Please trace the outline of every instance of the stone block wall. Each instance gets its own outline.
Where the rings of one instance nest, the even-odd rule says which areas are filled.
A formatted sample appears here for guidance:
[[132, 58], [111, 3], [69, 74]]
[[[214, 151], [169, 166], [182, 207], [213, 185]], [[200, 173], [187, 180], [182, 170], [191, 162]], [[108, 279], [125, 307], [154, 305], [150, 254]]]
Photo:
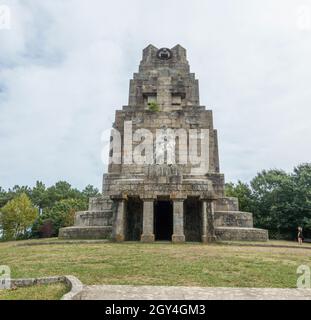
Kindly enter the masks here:
[[253, 217], [252, 213], [243, 212], [235, 211], [216, 211], [215, 214], [215, 218], [214, 223], [215, 227], [238, 227], [253, 228]]
[[216, 200], [215, 205], [215, 210], [218, 211], [239, 211], [239, 203], [237, 198], [231, 197], [220, 197]]
[[217, 240], [226, 241], [263, 241], [263, 242], [268, 240], [268, 232], [267, 230], [251, 228], [239, 228], [221, 227], [217, 227], [219, 228], [215, 228], [215, 232], [217, 239]]
[[[179, 45], [171, 49], [165, 48], [159, 50], [150, 44], [143, 52], [143, 57], [138, 71], [130, 82], [129, 99], [128, 105], [117, 111], [113, 128], [117, 130], [122, 142], [115, 153], [111, 152], [118, 161], [111, 163], [103, 179], [103, 196], [90, 199], [89, 211], [77, 213], [74, 227], [61, 229], [60, 236], [75, 238], [100, 238], [113, 236], [116, 241], [138, 240], [142, 232], [142, 241], [153, 241], [155, 237], [154, 230], [154, 205], [164, 200], [172, 202], [173, 212], [173, 229], [172, 242], [183, 242], [185, 238], [191, 241], [214, 241], [215, 235], [219, 239], [243, 240], [268, 239], [266, 230], [252, 229], [253, 223], [252, 213], [239, 212], [238, 199], [225, 197], [225, 184], [224, 175], [220, 173], [217, 131], [214, 127], [212, 111], [200, 105], [199, 84], [187, 61], [186, 50]], [[202, 159], [200, 164], [190, 163], [194, 153], [198, 159], [203, 153], [202, 147], [208, 146], [208, 157]], [[141, 147], [138, 152], [141, 162], [137, 163], [133, 157], [134, 151], [137, 146]], [[202, 130], [208, 130], [208, 135], [201, 139]], [[158, 110], [152, 110], [150, 103], [156, 103]], [[171, 214], [168, 209], [160, 209], [167, 214]], [[130, 201], [132, 197], [140, 200], [138, 202]], [[144, 163], [143, 156], [148, 156], [148, 161]], [[196, 131], [196, 140], [192, 137]], [[161, 137], [159, 142], [159, 131], [161, 131]], [[167, 157], [170, 153], [172, 158]]]

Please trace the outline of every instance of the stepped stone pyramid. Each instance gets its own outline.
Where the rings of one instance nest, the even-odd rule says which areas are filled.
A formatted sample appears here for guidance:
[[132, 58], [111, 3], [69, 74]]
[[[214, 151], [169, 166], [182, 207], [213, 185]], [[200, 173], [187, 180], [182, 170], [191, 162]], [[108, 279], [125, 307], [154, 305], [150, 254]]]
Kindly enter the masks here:
[[129, 104], [121, 110], [117, 111], [112, 136], [113, 145], [117, 137], [122, 143], [119, 149], [112, 148], [111, 159], [107, 174], [104, 174], [102, 196], [90, 199], [88, 212], [77, 212], [74, 226], [61, 229], [58, 237], [73, 239], [110, 239], [116, 241], [135, 241], [150, 242], [163, 240], [172, 242], [199, 241], [206, 243], [218, 240], [241, 240], [264, 241], [268, 239], [268, 231], [253, 228], [253, 217], [251, 213], [239, 212], [238, 199], [225, 197], [224, 188], [224, 175], [220, 173], [217, 132], [214, 128], [212, 111], [200, 105], [199, 84], [190, 68], [186, 55], [186, 51], [182, 46], [178, 45], [171, 49], [165, 48], [159, 49], [150, 44], [143, 52], [143, 58], [138, 69], [130, 83]]

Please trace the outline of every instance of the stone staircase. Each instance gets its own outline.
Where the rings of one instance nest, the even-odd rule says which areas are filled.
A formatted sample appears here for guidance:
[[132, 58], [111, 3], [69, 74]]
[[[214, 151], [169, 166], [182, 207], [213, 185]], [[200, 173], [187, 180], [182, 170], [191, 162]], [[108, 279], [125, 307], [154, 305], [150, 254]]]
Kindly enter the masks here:
[[243, 212], [239, 211], [239, 204], [237, 198], [228, 198], [224, 197], [217, 200], [214, 216], [214, 223], [216, 239], [223, 241], [268, 241], [268, 230], [258, 229], [254, 228], [253, 219], [253, 214], [248, 212]]
[[114, 213], [113, 201], [109, 197], [101, 196], [102, 197], [91, 198], [89, 202], [89, 210], [82, 212], [77, 212], [75, 216], [75, 222], [73, 227], [69, 227], [60, 229], [59, 234], [59, 238], [64, 239], [107, 239], [111, 238], [112, 234], [112, 229]]

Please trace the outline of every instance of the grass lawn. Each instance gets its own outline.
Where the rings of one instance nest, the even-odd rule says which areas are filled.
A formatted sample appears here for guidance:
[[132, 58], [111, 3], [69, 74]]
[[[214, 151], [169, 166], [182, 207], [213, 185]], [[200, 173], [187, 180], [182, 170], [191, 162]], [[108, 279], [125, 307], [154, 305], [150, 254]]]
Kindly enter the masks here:
[[[176, 245], [169, 243], [144, 244], [138, 243], [125, 243], [119, 244], [113, 243], [59, 244], [28, 246], [21, 246], [22, 242], [10, 242], [8, 243], [0, 243], [0, 265], [7, 265], [11, 268], [12, 278], [36, 277], [62, 275], [75, 275], [85, 284], [122, 284], [145, 285], [164, 285], [228, 287], [262, 287], [295, 288], [297, 279], [296, 270], [299, 265], [303, 264], [311, 266], [311, 250], [290, 248], [250, 247], [232, 243], [228, 244], [203, 245], [198, 243]], [[59, 297], [60, 288], [42, 288], [40, 290], [54, 291], [55, 296]], [[31, 240], [43, 244], [47, 240]], [[48, 298], [51, 293], [44, 293]], [[271, 244], [278, 244], [274, 240]], [[32, 289], [19, 289], [28, 291]], [[296, 245], [294, 242], [289, 245]]]
[[[278, 246], [299, 247], [297, 242], [292, 241], [280, 240], [270, 240], [266, 242], [259, 242], [253, 241], [249, 242], [245, 241], [223, 241], [222, 244], [226, 244], [243, 245], [243, 246], [247, 245], [270, 246]], [[302, 247], [310, 247], [311, 249], [311, 243], [303, 243]]]
[[59, 300], [69, 289], [63, 284], [52, 284], [50, 285], [38, 285], [30, 287], [13, 289], [9, 290], [0, 290], [0, 300]]

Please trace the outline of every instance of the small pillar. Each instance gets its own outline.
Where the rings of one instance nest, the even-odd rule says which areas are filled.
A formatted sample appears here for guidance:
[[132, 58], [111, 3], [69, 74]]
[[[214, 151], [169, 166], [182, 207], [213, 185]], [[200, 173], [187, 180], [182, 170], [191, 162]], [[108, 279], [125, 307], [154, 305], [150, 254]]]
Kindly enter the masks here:
[[215, 231], [214, 224], [214, 201], [210, 199], [204, 199], [202, 202], [202, 242], [205, 243], [211, 243], [216, 241]]
[[208, 243], [207, 234], [207, 201], [203, 200], [202, 203], [202, 238], [201, 236], [203, 244], [204, 243]]
[[181, 243], [185, 242], [184, 227], [184, 199], [174, 199], [173, 202], [173, 222], [174, 226], [173, 229], [172, 242], [175, 243]]
[[122, 198], [121, 198], [113, 200], [117, 203], [116, 219], [115, 217], [114, 228], [114, 232], [113, 239], [118, 242], [123, 242], [125, 239], [125, 216], [126, 204], [126, 200]]
[[154, 199], [143, 199], [143, 233], [141, 237], [141, 242], [148, 243], [150, 243], [155, 241], [154, 228]]

